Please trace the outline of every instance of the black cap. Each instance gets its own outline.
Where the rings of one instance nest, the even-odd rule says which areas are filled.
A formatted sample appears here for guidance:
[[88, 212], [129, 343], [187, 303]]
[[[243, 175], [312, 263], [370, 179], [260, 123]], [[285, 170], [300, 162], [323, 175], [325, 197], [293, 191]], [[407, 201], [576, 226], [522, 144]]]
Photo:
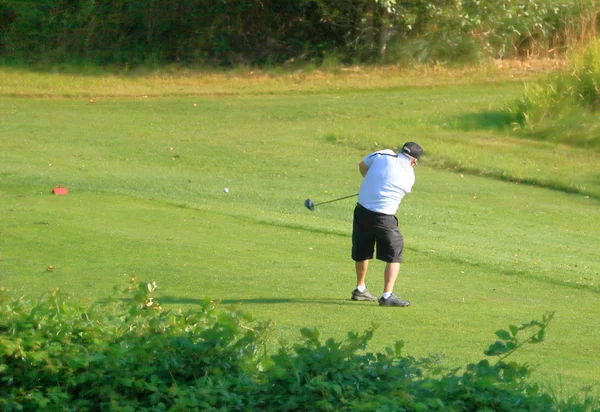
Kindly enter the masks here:
[[423, 148], [418, 144], [414, 142], [408, 142], [403, 145], [403, 146], [401, 150], [401, 153], [403, 153], [414, 158], [418, 161], [423, 153]]

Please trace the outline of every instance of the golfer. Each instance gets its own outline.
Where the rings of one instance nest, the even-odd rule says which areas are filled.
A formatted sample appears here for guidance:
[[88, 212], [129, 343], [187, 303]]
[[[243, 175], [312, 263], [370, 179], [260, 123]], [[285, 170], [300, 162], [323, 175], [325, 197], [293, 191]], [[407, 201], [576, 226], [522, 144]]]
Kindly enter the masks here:
[[[398, 221], [395, 214], [403, 197], [410, 192], [415, 181], [414, 167], [423, 153], [422, 147], [415, 142], [406, 142], [398, 154], [390, 150], [377, 151], [365, 157], [358, 166], [363, 177], [357, 205], [354, 211], [352, 241], [352, 258], [355, 262], [357, 286], [352, 295], [352, 300], [365, 301], [378, 301], [380, 306], [390, 306], [403, 307], [411, 305], [409, 301], [401, 299], [392, 292], [399, 272], [404, 246], [404, 239], [398, 228]], [[370, 293], [365, 286], [365, 282], [369, 261], [373, 256], [376, 247], [376, 259], [387, 262], [384, 272], [384, 289], [381, 299]]]

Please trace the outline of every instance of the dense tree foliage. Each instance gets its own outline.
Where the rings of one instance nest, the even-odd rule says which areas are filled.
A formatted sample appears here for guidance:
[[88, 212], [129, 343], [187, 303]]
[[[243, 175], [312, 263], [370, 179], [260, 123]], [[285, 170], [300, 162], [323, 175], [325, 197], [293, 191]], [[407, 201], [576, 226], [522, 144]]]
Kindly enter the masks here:
[[273, 64], [314, 61], [330, 58], [345, 62], [390, 61], [448, 61], [477, 58], [487, 54], [497, 57], [536, 53], [559, 53], [572, 40], [595, 34], [596, 24], [597, 0], [568, 1], [564, 0], [328, 0], [10, 0], [0, 0], [0, 53], [3, 61], [36, 62], [83, 62], [97, 64], [163, 64], [171, 62], [190, 64]]

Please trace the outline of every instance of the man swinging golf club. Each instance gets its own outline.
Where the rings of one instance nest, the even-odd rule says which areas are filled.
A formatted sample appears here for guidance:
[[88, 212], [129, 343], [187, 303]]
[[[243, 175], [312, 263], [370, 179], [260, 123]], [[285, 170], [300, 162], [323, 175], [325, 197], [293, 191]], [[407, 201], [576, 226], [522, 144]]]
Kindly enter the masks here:
[[[398, 228], [398, 221], [395, 214], [403, 197], [410, 192], [415, 181], [414, 167], [423, 153], [422, 147], [415, 142], [406, 142], [398, 154], [390, 150], [381, 150], [366, 156], [358, 166], [363, 178], [354, 212], [352, 240], [352, 258], [355, 262], [357, 286], [352, 293], [352, 299], [359, 301], [378, 301], [380, 306], [404, 307], [410, 305], [409, 301], [401, 299], [392, 292], [399, 272], [404, 246], [404, 239]], [[376, 259], [387, 262], [384, 272], [384, 290], [380, 299], [367, 290], [365, 282], [369, 261], [373, 256], [376, 246]]]

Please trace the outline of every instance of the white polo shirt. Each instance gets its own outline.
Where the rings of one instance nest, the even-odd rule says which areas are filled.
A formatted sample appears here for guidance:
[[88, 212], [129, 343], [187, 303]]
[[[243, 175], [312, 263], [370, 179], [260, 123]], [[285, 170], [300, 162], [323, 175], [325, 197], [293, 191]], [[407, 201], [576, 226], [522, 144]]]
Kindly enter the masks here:
[[415, 177], [413, 167], [410, 163], [410, 159], [402, 153], [397, 154], [391, 150], [388, 149], [375, 152], [367, 156], [362, 160], [369, 168], [362, 182], [361, 187], [359, 192], [358, 203], [368, 210], [389, 215], [395, 215], [402, 199], [406, 194], [411, 192], [412, 187], [415, 182]]

